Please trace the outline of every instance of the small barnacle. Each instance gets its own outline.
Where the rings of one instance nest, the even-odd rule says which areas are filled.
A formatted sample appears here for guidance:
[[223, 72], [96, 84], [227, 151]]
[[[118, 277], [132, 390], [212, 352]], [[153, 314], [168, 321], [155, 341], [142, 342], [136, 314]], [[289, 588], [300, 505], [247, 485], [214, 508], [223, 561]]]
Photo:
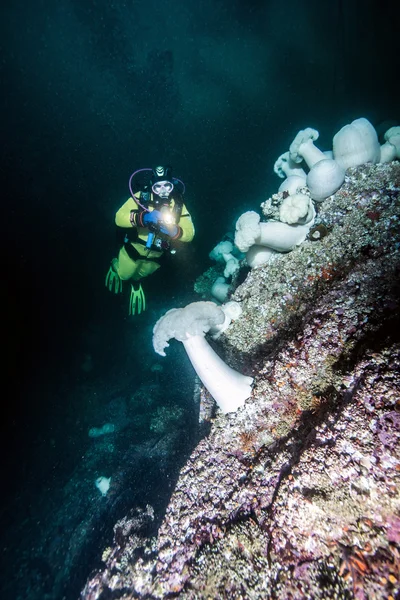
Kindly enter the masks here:
[[321, 223], [311, 228], [308, 236], [311, 241], [318, 241], [322, 239], [328, 234], [328, 230], [326, 226], [325, 225]]
[[256, 436], [256, 432], [250, 431], [244, 431], [239, 434], [240, 445], [243, 452], [248, 453], [253, 453], [255, 450]]
[[320, 410], [323, 404], [323, 399], [319, 396], [313, 395], [310, 404], [310, 408], [311, 412], [316, 413]]

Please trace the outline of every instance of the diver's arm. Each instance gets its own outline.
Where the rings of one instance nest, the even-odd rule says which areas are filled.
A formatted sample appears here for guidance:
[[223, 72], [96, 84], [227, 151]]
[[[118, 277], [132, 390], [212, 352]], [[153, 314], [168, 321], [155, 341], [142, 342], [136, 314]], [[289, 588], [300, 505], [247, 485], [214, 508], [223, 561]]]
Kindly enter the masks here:
[[117, 212], [115, 218], [115, 222], [118, 227], [125, 228], [132, 228], [131, 215], [131, 211], [137, 211], [139, 207], [132, 197], [125, 202]]
[[180, 235], [178, 239], [182, 242], [190, 242], [194, 237], [195, 230], [193, 224], [192, 219], [185, 205], [183, 205], [181, 215], [179, 222], [179, 227], [181, 231]]

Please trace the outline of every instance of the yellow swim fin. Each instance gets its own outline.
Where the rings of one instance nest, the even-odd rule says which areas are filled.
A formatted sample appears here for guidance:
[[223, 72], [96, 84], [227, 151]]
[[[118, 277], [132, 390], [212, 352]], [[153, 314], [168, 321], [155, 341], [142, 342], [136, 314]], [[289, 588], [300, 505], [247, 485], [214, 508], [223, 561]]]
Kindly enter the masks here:
[[113, 259], [113, 260], [105, 278], [105, 284], [109, 291], [117, 294], [122, 292], [122, 281], [119, 276], [117, 272], [115, 267], [117, 259]]
[[129, 315], [141, 314], [146, 308], [146, 302], [144, 292], [142, 287], [140, 283], [138, 288], [136, 291], [134, 284], [131, 285], [131, 289], [129, 309]]

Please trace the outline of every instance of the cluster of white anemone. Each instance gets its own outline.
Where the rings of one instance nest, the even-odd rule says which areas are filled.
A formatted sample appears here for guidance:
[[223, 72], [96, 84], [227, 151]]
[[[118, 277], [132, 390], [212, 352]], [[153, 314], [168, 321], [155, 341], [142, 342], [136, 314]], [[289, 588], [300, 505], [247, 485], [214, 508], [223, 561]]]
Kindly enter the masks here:
[[276, 252], [287, 252], [303, 242], [314, 222], [315, 214], [313, 203], [320, 203], [340, 189], [344, 182], [346, 169], [368, 163], [388, 162], [400, 158], [400, 126], [392, 127], [384, 134], [385, 143], [380, 146], [376, 130], [366, 118], [360, 118], [343, 127], [333, 138], [331, 150], [323, 151], [314, 144], [319, 137], [319, 132], [311, 127], [298, 132], [287, 151], [278, 158], [274, 166], [275, 173], [284, 180], [278, 191], [286, 193], [279, 210], [279, 220], [261, 222], [258, 214], [253, 211], [246, 212], [236, 222], [235, 244], [246, 256], [249, 266], [254, 267], [269, 262]]
[[[284, 180], [278, 191], [286, 193], [279, 210], [279, 219], [262, 222], [258, 213], [251, 211], [242, 214], [236, 224], [235, 247], [245, 253], [247, 262], [251, 268], [267, 263], [279, 252], [288, 252], [304, 241], [315, 219], [314, 202], [319, 203], [336, 192], [342, 186], [347, 168], [367, 163], [388, 162], [400, 158], [400, 127], [392, 127], [384, 134], [385, 143], [381, 146], [374, 128], [366, 118], [359, 118], [342, 128], [333, 138], [332, 151], [323, 152], [313, 143], [319, 138], [319, 132], [311, 127], [298, 132], [288, 151], [279, 157], [274, 166], [275, 173]], [[216, 353], [204, 338], [207, 332], [215, 339], [227, 328], [232, 320], [240, 317], [241, 307], [237, 302], [231, 302], [218, 306], [213, 302], [195, 302], [183, 308], [170, 310], [158, 320], [153, 330], [153, 345], [156, 352], [163, 356], [171, 338], [181, 341], [197, 374], [224, 414], [239, 409], [251, 395], [252, 378], [239, 373], [227, 365]], [[224, 240], [210, 252], [210, 258], [224, 264], [224, 276], [217, 279], [213, 286], [212, 295], [221, 302], [225, 302], [229, 287], [227, 279], [236, 273], [240, 265], [232, 243]]]
[[238, 251], [229, 240], [225, 240], [218, 243], [209, 254], [210, 259], [224, 265], [224, 269], [223, 276], [217, 277], [211, 289], [211, 294], [218, 302], [223, 303], [227, 301], [230, 285], [227, 280], [232, 277], [240, 268], [240, 263], [239, 258], [232, 253]]

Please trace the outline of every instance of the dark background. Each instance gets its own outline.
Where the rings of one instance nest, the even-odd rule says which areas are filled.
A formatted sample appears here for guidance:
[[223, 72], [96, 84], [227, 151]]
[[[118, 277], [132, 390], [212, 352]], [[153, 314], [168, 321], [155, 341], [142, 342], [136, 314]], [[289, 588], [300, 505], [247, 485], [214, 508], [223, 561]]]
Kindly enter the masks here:
[[67, 473], [79, 458], [80, 444], [71, 444], [71, 431], [76, 430], [83, 409], [81, 397], [74, 397], [73, 388], [85, 379], [80, 366], [89, 353], [97, 367], [91, 377], [112, 378], [114, 365], [123, 364], [129, 351], [135, 359], [125, 367], [139, 372], [142, 352], [151, 352], [151, 329], [159, 315], [151, 311], [134, 322], [127, 315], [127, 297], [115, 298], [104, 289], [104, 276], [115, 253], [114, 214], [128, 196], [128, 178], [135, 169], [168, 162], [187, 185], [186, 202], [196, 226], [196, 240], [146, 286], [149, 301], [159, 311], [183, 304], [192, 295], [194, 281], [210, 264], [208, 253], [246, 209], [258, 210], [259, 204], [276, 190], [280, 182], [273, 172], [274, 160], [287, 149], [298, 130], [310, 126], [320, 130], [320, 149], [330, 149], [333, 135], [341, 126], [363, 115], [381, 132], [399, 121], [399, 56], [398, 3], [386, 1], [288, 1], [212, 0], [161, 2], [157, 0], [121, 1], [46, 0], [2, 2], [0, 41], [1, 106], [2, 316], [2, 362], [4, 370], [2, 397], [2, 477], [9, 499], [25, 484], [27, 473], [40, 489], [54, 468]]

